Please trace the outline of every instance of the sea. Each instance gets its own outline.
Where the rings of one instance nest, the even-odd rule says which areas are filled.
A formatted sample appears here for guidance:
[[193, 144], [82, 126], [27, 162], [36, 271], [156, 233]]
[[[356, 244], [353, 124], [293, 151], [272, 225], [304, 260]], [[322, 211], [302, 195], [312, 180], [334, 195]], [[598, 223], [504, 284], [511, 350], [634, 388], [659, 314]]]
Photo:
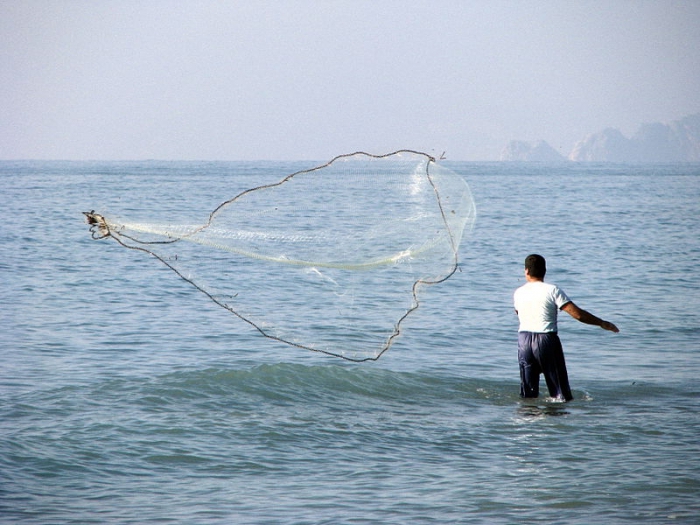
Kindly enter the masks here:
[[[401, 335], [377, 362], [354, 363], [272, 341], [212, 302], [147, 254], [125, 249], [109, 239], [93, 240], [82, 212], [106, 209], [174, 215], [207, 212], [240, 192], [323, 162], [131, 162], [1, 161], [0, 170], [0, 524], [582, 524], [700, 524], [700, 164], [520, 163], [443, 161], [470, 184], [477, 210], [476, 223], [459, 248], [459, 270], [446, 282], [424, 289], [420, 308], [406, 321]], [[561, 315], [559, 326], [575, 400], [520, 400], [517, 355], [517, 319], [512, 306], [512, 292], [524, 282], [523, 261], [529, 253], [541, 253], [548, 261], [547, 281], [556, 283], [581, 307], [619, 326], [617, 335]]]

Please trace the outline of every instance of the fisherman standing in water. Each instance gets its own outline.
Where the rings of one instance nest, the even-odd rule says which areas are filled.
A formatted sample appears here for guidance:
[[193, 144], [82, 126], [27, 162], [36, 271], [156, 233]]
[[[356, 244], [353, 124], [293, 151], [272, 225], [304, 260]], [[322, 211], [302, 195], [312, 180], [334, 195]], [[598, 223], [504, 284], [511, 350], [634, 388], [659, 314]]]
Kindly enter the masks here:
[[567, 401], [573, 399], [570, 389], [562, 346], [557, 334], [557, 316], [559, 309], [564, 311], [580, 322], [597, 326], [613, 332], [620, 332], [614, 324], [603, 320], [576, 306], [558, 286], [543, 282], [546, 271], [546, 261], [541, 255], [532, 254], [525, 258], [525, 275], [527, 282], [514, 292], [514, 306], [520, 322], [518, 336], [518, 355], [521, 379], [521, 398], [537, 398], [539, 394], [539, 385], [540, 373], [544, 375], [551, 398]]

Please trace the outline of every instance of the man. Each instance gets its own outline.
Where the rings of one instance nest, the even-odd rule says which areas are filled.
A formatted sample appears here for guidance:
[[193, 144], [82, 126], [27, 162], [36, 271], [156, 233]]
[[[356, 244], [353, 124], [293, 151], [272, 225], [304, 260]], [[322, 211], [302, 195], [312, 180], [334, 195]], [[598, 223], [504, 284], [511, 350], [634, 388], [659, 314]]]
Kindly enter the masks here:
[[538, 398], [540, 374], [544, 374], [549, 393], [552, 398], [567, 401], [573, 399], [570, 389], [562, 346], [557, 334], [557, 316], [559, 309], [564, 311], [580, 322], [597, 326], [613, 332], [620, 332], [614, 324], [597, 317], [575, 305], [558, 286], [544, 282], [547, 261], [541, 256], [533, 253], [525, 258], [525, 273], [526, 283], [514, 292], [514, 306], [520, 322], [518, 337], [518, 354], [521, 378], [521, 398]]

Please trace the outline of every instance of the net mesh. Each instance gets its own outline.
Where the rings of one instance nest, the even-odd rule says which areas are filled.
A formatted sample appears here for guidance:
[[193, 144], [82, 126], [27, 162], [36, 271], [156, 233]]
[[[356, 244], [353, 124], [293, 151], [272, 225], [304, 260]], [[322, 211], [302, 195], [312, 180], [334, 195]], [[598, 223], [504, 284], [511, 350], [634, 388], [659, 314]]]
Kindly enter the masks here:
[[131, 222], [93, 212], [85, 212], [94, 239], [112, 239], [125, 247], [150, 254], [217, 304], [258, 330], [264, 336], [294, 346], [356, 361], [377, 360], [400, 334], [402, 321], [419, 307], [420, 287], [446, 281], [458, 269], [458, 251], [463, 232], [472, 227], [476, 212], [469, 188], [461, 176], [436, 163], [434, 158], [424, 153], [404, 150], [385, 155], [358, 153], [338, 156], [326, 164], [288, 175], [277, 182], [249, 189], [220, 204], [201, 223]]

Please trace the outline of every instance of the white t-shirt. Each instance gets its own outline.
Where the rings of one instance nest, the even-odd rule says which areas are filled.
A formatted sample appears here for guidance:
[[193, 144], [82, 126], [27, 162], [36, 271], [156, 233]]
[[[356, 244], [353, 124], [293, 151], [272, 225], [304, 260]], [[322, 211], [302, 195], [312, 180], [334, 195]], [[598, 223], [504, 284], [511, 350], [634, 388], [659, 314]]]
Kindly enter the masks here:
[[555, 285], [541, 281], [526, 282], [527, 283], [516, 290], [514, 294], [514, 305], [520, 321], [519, 331], [525, 331], [538, 333], [557, 332], [557, 315], [560, 308], [570, 301], [567, 295]]

